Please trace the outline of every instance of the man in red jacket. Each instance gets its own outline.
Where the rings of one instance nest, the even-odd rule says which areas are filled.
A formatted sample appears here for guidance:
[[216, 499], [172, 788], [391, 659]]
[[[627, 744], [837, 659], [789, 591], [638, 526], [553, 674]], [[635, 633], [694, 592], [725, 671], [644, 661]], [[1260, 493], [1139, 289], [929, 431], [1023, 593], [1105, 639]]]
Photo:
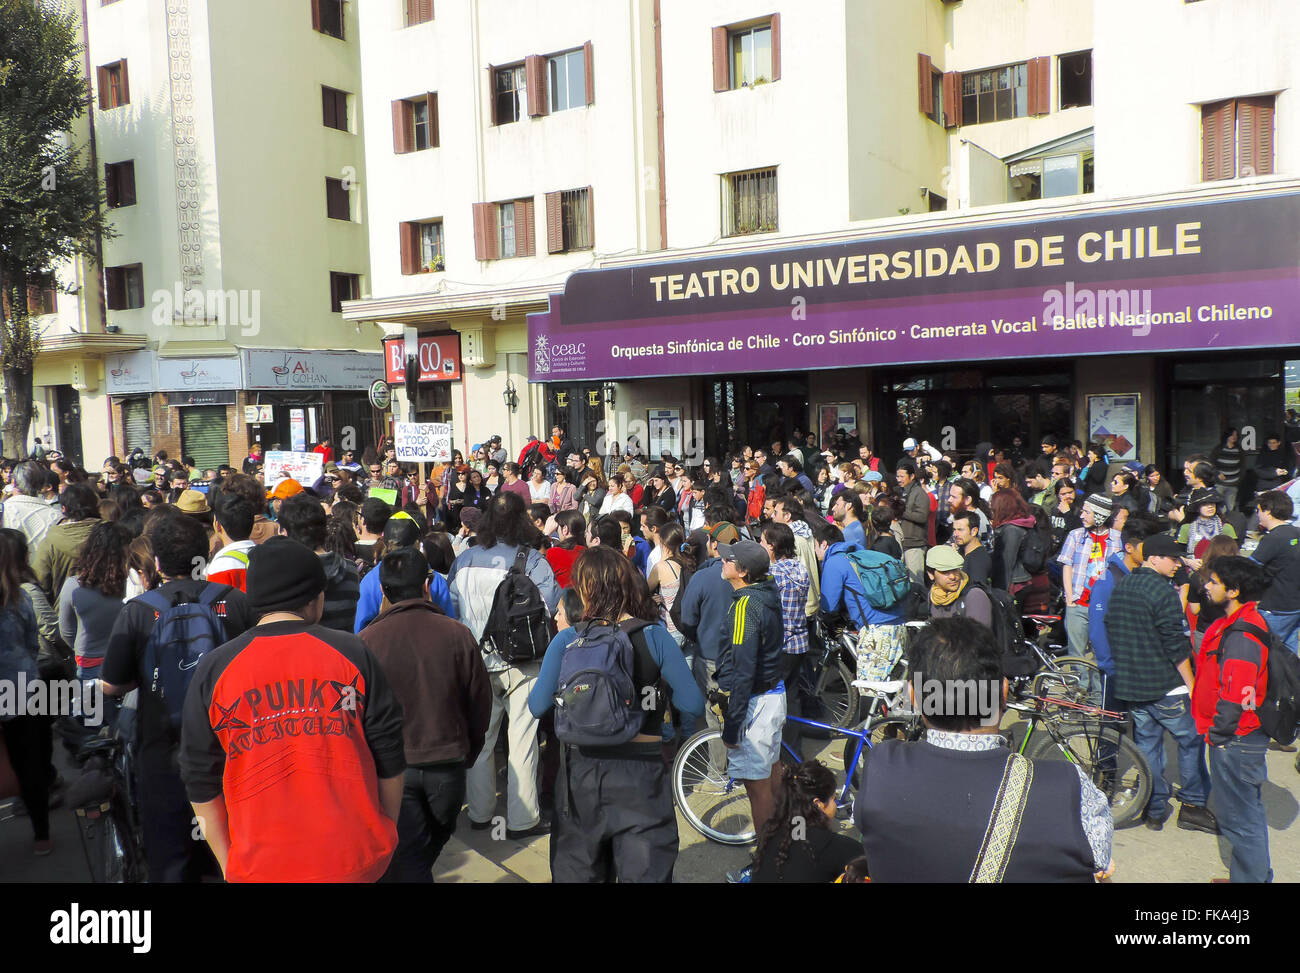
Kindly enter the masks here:
[[1231, 845], [1230, 876], [1231, 882], [1268, 882], [1272, 880], [1262, 785], [1267, 779], [1265, 758], [1270, 739], [1260, 726], [1256, 708], [1263, 702], [1267, 686], [1267, 627], [1256, 605], [1269, 584], [1265, 569], [1245, 557], [1220, 557], [1211, 562], [1211, 576], [1205, 589], [1212, 602], [1225, 607], [1227, 615], [1210, 626], [1201, 644], [1192, 696], [1192, 712], [1198, 731], [1206, 736], [1212, 784], [1220, 832]]

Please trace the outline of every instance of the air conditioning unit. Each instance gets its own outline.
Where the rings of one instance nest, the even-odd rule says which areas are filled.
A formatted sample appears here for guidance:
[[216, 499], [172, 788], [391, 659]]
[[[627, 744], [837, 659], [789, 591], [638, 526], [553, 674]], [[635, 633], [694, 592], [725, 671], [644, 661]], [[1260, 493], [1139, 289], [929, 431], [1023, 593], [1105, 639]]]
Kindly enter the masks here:
[[496, 358], [495, 349], [495, 342], [493, 333], [483, 328], [473, 328], [460, 332], [461, 340], [461, 355], [463, 365], [467, 367], [490, 367], [495, 365]]

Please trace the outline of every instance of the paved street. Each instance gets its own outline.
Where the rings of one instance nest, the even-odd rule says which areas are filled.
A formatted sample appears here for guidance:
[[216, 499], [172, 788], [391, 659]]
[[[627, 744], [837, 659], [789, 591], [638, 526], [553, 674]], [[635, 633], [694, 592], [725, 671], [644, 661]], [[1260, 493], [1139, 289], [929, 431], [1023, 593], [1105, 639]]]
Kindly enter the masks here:
[[[1117, 832], [1115, 841], [1116, 882], [1199, 883], [1227, 876], [1226, 849], [1215, 836], [1179, 830], [1172, 819], [1159, 834], [1138, 825]], [[439, 859], [435, 880], [443, 882], [521, 882], [540, 883], [549, 882], [548, 837], [523, 841], [493, 840], [490, 831], [472, 831], [462, 813], [459, 829]], [[0, 802], [0, 882], [86, 882], [89, 875], [72, 814], [65, 808], [52, 812], [53, 855], [43, 859], [32, 856], [30, 827], [25, 817], [13, 817], [13, 802]], [[1300, 874], [1300, 800], [1300, 776], [1295, 769], [1295, 754], [1273, 751], [1268, 754], [1269, 779], [1264, 796], [1269, 818], [1271, 859], [1277, 881], [1296, 881]], [[720, 882], [727, 870], [738, 868], [747, 861], [747, 851], [708, 842], [678, 815], [681, 846], [675, 877], [680, 883]], [[819, 755], [837, 773], [843, 768], [837, 755], [841, 746], [826, 746]], [[855, 833], [846, 822], [845, 833]], [[1172, 749], [1167, 758], [1174, 765]]]

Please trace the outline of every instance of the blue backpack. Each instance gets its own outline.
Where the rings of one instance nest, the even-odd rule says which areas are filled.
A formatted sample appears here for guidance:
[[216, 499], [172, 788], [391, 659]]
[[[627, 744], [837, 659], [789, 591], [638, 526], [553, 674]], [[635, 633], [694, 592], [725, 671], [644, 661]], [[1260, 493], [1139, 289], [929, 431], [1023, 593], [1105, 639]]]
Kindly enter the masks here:
[[613, 746], [629, 742], [640, 732], [646, 714], [634, 678], [634, 648], [632, 638], [646, 623], [631, 623], [635, 628], [588, 622], [579, 625], [577, 637], [565, 648], [561, 662], [555, 698], [554, 722], [556, 735], [562, 743], [580, 746]]
[[911, 592], [911, 580], [902, 561], [883, 553], [871, 550], [854, 550], [847, 553], [848, 559], [864, 589], [866, 600], [875, 609], [888, 610], [900, 603]]
[[215, 606], [233, 590], [229, 585], [208, 584], [195, 602], [182, 592], [167, 596], [156, 590], [143, 593], [136, 599], [160, 613], [145, 647], [145, 675], [149, 691], [161, 702], [172, 729], [179, 736], [185, 695], [199, 661], [207, 652], [228, 640], [224, 620], [217, 614]]

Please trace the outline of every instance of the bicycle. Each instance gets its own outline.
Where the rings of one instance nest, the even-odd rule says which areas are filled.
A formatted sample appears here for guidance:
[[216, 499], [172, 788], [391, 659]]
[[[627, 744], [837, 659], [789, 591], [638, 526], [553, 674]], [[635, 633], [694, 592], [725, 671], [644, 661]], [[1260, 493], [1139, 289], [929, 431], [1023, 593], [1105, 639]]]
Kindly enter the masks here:
[[69, 789], [69, 802], [73, 805], [82, 844], [92, 882], [98, 884], [140, 883], [147, 879], [141, 825], [137, 814], [129, 746], [118, 736], [102, 736], [85, 743], [78, 756], [85, 761], [82, 775]]
[[[747, 792], [742, 782], [729, 777], [726, 772], [727, 752], [719, 729], [705, 729], [695, 734], [683, 744], [673, 763], [672, 774], [674, 801], [689, 824], [706, 838], [726, 845], [745, 845], [755, 840], [756, 834]], [[871, 746], [869, 733], [800, 717], [787, 716], [785, 721], [825, 731], [832, 737], [846, 737], [846, 748], [855, 744], [852, 763], [857, 764], [864, 749]], [[837, 795], [837, 819], [850, 819], [852, 814], [852, 792], [855, 785], [847, 773], [844, 783]], [[782, 759], [798, 764], [803, 761], [798, 752], [783, 740]]]
[[[1151, 794], [1154, 783], [1149, 765], [1136, 745], [1125, 735], [1129, 720], [1128, 714], [1106, 710], [1087, 701], [1091, 694], [1071, 675], [1044, 670], [1032, 676], [1032, 689], [1007, 702], [1006, 710], [1019, 713], [1028, 725], [1022, 738], [1013, 730], [1009, 731], [1015, 751], [1035, 760], [1065, 760], [1078, 766], [1108, 800], [1115, 828], [1121, 827], [1141, 817]], [[874, 745], [887, 738], [911, 741], [919, 739], [924, 729], [918, 714], [882, 718], [865, 728]], [[1061, 685], [1061, 693], [1046, 692], [1045, 685], [1055, 683]], [[851, 776], [857, 778], [861, 763], [860, 756]]]
[[[814, 685], [811, 699], [819, 708], [823, 721], [839, 728], [849, 728], [859, 721], [859, 695], [853, 685], [856, 673], [855, 634], [849, 628], [831, 626], [819, 614], [814, 622], [821, 649], [814, 655], [807, 678]], [[853, 666], [849, 665], [847, 660], [853, 660]]]

